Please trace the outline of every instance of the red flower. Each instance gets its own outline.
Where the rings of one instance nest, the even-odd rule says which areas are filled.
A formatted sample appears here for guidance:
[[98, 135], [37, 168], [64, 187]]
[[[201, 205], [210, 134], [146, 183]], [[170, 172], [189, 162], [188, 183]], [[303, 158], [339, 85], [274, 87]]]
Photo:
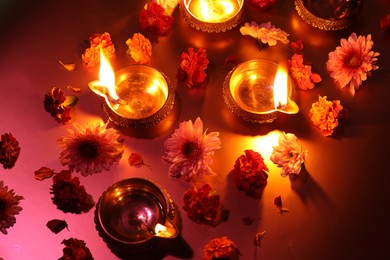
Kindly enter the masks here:
[[79, 214], [83, 212], [88, 212], [95, 204], [91, 195], [86, 192], [84, 186], [80, 186], [79, 177], [71, 177], [71, 171], [67, 170], [64, 170], [56, 174], [53, 178], [53, 184], [50, 193], [55, 195], [52, 199], [53, 203], [58, 206], [56, 207], [66, 213], [68, 212], [73, 213]]
[[86, 243], [82, 240], [80, 240], [75, 238], [71, 238], [69, 239], [61, 241], [63, 242], [61, 243], [65, 245], [65, 247], [63, 250], [63, 256], [58, 260], [92, 260], [94, 259], [88, 247], [86, 247]]
[[291, 42], [290, 46], [294, 53], [298, 54], [302, 54], [302, 51], [304, 47], [303, 42], [302, 40], [299, 40]]
[[184, 82], [190, 88], [194, 87], [198, 87], [205, 82], [207, 75], [205, 71], [207, 68], [209, 62], [207, 58], [207, 54], [205, 49], [201, 48], [196, 53], [193, 48], [189, 48], [188, 53], [182, 52], [180, 59], [180, 66], [176, 76], [179, 81]]
[[53, 118], [58, 122], [64, 124], [68, 122], [71, 118], [70, 113], [71, 109], [69, 106], [65, 106], [64, 103], [66, 100], [66, 98], [63, 91], [59, 88], [53, 87], [51, 91], [49, 91], [45, 94], [44, 101], [43, 100], [45, 110], [50, 113]]
[[164, 14], [165, 9], [155, 2], [148, 3], [146, 9], [141, 10], [139, 17], [139, 21], [142, 29], [153, 36], [153, 37], [157, 37], [164, 36], [172, 26], [174, 21], [173, 17]]
[[187, 212], [187, 216], [196, 223], [200, 224], [204, 224], [212, 226], [220, 212], [221, 207], [221, 203], [220, 196], [212, 192], [212, 188], [207, 183], [197, 190], [195, 186], [193, 190], [189, 190], [185, 192], [183, 197], [184, 201], [183, 209]]
[[257, 8], [263, 9], [263, 10], [268, 8], [274, 5], [277, 1], [278, 0], [249, 0], [250, 4]]
[[19, 156], [21, 148], [20, 149], [19, 144], [15, 137], [10, 133], [6, 133], [2, 135], [1, 134], [0, 147], [0, 162], [3, 166], [3, 168], [7, 169], [12, 168], [15, 164]]
[[234, 168], [231, 172], [235, 185], [239, 191], [244, 191], [246, 195], [256, 198], [259, 198], [260, 193], [267, 183], [268, 174], [265, 172], [269, 170], [264, 163], [262, 156], [257, 152], [250, 150], [245, 150], [245, 155], [241, 155], [235, 162]]
[[390, 28], [390, 13], [388, 14], [380, 20], [380, 28], [384, 30], [389, 30]]

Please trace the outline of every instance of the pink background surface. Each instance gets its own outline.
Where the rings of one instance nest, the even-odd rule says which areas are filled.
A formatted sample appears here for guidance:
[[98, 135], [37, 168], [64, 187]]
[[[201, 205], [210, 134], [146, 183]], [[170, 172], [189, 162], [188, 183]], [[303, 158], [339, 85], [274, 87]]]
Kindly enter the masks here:
[[[212, 238], [226, 235], [236, 243], [242, 254], [242, 259], [390, 259], [387, 238], [390, 231], [388, 207], [389, 189], [388, 153], [390, 123], [389, 88], [389, 34], [379, 29], [379, 20], [389, 12], [389, 0], [366, 1], [360, 19], [350, 28], [335, 32], [320, 31], [304, 23], [294, 10], [293, 1], [281, 1], [267, 12], [249, 9], [243, 21], [271, 22], [290, 34], [290, 40], [304, 39], [304, 59], [313, 62], [315, 71], [324, 79], [315, 89], [306, 92], [298, 90], [296, 99], [301, 111], [296, 115], [279, 117], [273, 124], [257, 125], [246, 123], [237, 118], [227, 109], [222, 96], [222, 83], [229, 70], [224, 67], [224, 58], [230, 55], [238, 55], [242, 61], [257, 58], [261, 58], [277, 62], [290, 57], [288, 45], [280, 44], [259, 50], [253, 38], [241, 36], [237, 28], [222, 34], [210, 34], [198, 32], [188, 26], [177, 8], [174, 13], [175, 23], [171, 32], [153, 45], [153, 57], [150, 65], [164, 72], [177, 88], [176, 112], [150, 133], [142, 135], [131, 130], [122, 131], [125, 137], [125, 149], [122, 159], [107, 172], [85, 177], [75, 174], [96, 201], [106, 188], [117, 181], [131, 177], [145, 177], [156, 181], [166, 188], [173, 198], [181, 215], [181, 240], [165, 259], [201, 259], [204, 245]], [[88, 82], [97, 79], [98, 68], [90, 69], [82, 65], [81, 56], [85, 48], [84, 41], [93, 33], [109, 32], [117, 50], [112, 65], [116, 71], [135, 62], [126, 55], [126, 39], [139, 31], [138, 14], [146, 1], [26, 1], [22, 3], [8, 0], [0, 3], [0, 134], [11, 132], [20, 143], [21, 153], [15, 167], [9, 170], [0, 169], [0, 179], [25, 198], [20, 204], [23, 208], [14, 227], [8, 229], [8, 235], [0, 234], [0, 256], [7, 260], [34, 259], [58, 259], [62, 254], [61, 240], [72, 237], [84, 240], [96, 259], [117, 259], [99, 236], [95, 228], [93, 210], [82, 215], [66, 214], [52, 205], [50, 191], [52, 180], [38, 181], [34, 180], [34, 171], [44, 166], [60, 171], [65, 168], [59, 161], [60, 150], [57, 139], [65, 134], [69, 125], [59, 125], [43, 108], [43, 95], [54, 86], [64, 89], [69, 85], [83, 89], [72, 118], [79, 124], [108, 120], [101, 107], [101, 99], [87, 88]], [[182, 208], [182, 195], [191, 185], [168, 177], [168, 164], [162, 161], [163, 143], [182, 120], [195, 120], [200, 115], [208, 131], [219, 131], [223, 148], [215, 152], [213, 168], [219, 176], [205, 179], [221, 196], [224, 207], [230, 212], [228, 220], [215, 227], [196, 224], [187, 218]], [[381, 53], [377, 63], [379, 67], [354, 96], [336, 87], [326, 72], [327, 54], [339, 45], [340, 38], [347, 38], [353, 31], [362, 36], [371, 33], [375, 43], [373, 50]], [[229, 174], [236, 159], [246, 148], [261, 152], [270, 171], [267, 185], [260, 200], [253, 199], [236, 190]], [[310, 154], [305, 163], [307, 171], [293, 180], [280, 177], [280, 170], [268, 159], [280, 131], [294, 133]], [[311, 104], [317, 100], [319, 94], [331, 100], [340, 99], [341, 104], [351, 108], [351, 116], [342, 134], [327, 138], [312, 126], [308, 114]], [[206, 48], [210, 62], [208, 71], [209, 81], [205, 89], [189, 89], [177, 84], [175, 77], [180, 55], [187, 47]], [[70, 229], [54, 235], [46, 226], [47, 221], [55, 218], [67, 220]], [[132, 151], [141, 154], [149, 167], [136, 168], [129, 166], [127, 159]], [[282, 195], [284, 205], [292, 211], [281, 215], [273, 204], [273, 198]], [[255, 233], [266, 230], [261, 248], [253, 247]], [[58, 64], [58, 60], [68, 63], [76, 63], [77, 69], [73, 72], [66, 71]], [[248, 216], [258, 218], [251, 226], [245, 226], [241, 219]]]

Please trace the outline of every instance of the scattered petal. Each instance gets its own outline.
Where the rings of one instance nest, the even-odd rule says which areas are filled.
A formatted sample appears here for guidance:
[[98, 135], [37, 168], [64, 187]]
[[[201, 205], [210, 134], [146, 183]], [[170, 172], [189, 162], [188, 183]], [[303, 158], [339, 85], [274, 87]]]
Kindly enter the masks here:
[[301, 39], [300, 40], [294, 41], [290, 43], [291, 49], [292, 49], [294, 53], [299, 54], [301, 54], [304, 47], [303, 42]]
[[281, 195], [277, 196], [274, 200], [274, 205], [279, 208], [283, 207], [282, 206], [282, 202]]
[[69, 86], [66, 87], [71, 90], [75, 93], [80, 94], [82, 92], [81, 88], [80, 88]]
[[65, 64], [61, 61], [59, 59], [59, 63], [63, 66], [62, 67], [69, 71], [74, 71], [76, 67], [76, 64]]
[[48, 221], [46, 225], [53, 233], [57, 234], [63, 230], [65, 228], [67, 228], [69, 231], [68, 227], [68, 223], [67, 225], [66, 221], [57, 219], [53, 219], [53, 220]]
[[136, 153], [131, 153], [128, 160], [131, 167], [132, 166], [143, 165], [144, 163], [142, 156]]
[[242, 220], [244, 224], [244, 225], [248, 226], [246, 225], [251, 225], [255, 220], [255, 218], [249, 217], [244, 217]]
[[280, 208], [280, 212], [282, 213], [285, 212], [289, 212], [291, 211], [287, 208], [285, 207], [281, 207], [283, 208]]
[[249, 0], [249, 3], [255, 7], [260, 9], [263, 10], [267, 9], [273, 6], [278, 1], [276, 0]]
[[261, 240], [264, 235], [265, 235], [266, 231], [261, 231], [263, 232], [258, 232], [255, 236], [254, 241], [254, 245], [258, 247], [261, 247]]
[[227, 56], [224, 60], [224, 67], [232, 68], [239, 64], [240, 63], [240, 59], [238, 55], [229, 55], [231, 56]]
[[55, 174], [53, 169], [52, 169], [45, 167], [41, 167], [41, 168], [34, 172], [35, 178], [37, 180], [42, 181], [42, 180], [50, 178]]

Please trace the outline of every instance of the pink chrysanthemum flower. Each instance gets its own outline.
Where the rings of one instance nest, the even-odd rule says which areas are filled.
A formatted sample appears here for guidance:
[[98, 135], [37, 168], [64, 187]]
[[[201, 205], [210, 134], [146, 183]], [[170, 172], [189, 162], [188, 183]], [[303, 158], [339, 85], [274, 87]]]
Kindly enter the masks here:
[[109, 170], [112, 164], [119, 161], [123, 152], [123, 145], [121, 141], [119, 141], [120, 135], [116, 130], [111, 128], [107, 129], [107, 124], [96, 123], [96, 125], [88, 126], [84, 128], [78, 125], [74, 124], [75, 130], [68, 128], [68, 135], [59, 139], [59, 143], [63, 149], [60, 155], [61, 164], [68, 166], [71, 171], [81, 172], [82, 176], [90, 175], [101, 172], [103, 170]]
[[8, 186], [4, 186], [4, 182], [0, 180], [0, 230], [3, 234], [7, 234], [7, 229], [13, 226], [16, 222], [16, 220], [15, 215], [19, 214], [19, 212], [23, 209], [19, 205], [20, 200], [25, 199], [21, 196], [17, 195], [16, 196], [13, 190], [14, 189], [8, 190]]
[[285, 177], [291, 174], [299, 174], [301, 170], [301, 166], [305, 159], [308, 155], [308, 150], [304, 150], [302, 146], [298, 144], [297, 138], [294, 134], [290, 133], [283, 133], [279, 136], [278, 145], [273, 147], [273, 151], [270, 158], [273, 163], [282, 168], [281, 176]]
[[367, 36], [358, 36], [353, 32], [346, 41], [346, 39], [340, 39], [341, 46], [338, 46], [334, 51], [330, 52], [328, 56], [329, 58], [326, 64], [330, 75], [341, 88], [347, 87], [348, 85], [353, 96], [364, 80], [365, 81], [371, 74], [371, 70], [375, 70], [379, 68], [375, 63], [380, 53], [371, 50], [374, 43], [371, 39], [371, 33]]
[[215, 149], [220, 149], [221, 142], [219, 138], [219, 132], [213, 132], [206, 134], [207, 130], [203, 132], [203, 121], [198, 117], [193, 125], [192, 120], [181, 122], [178, 129], [176, 129], [169, 139], [165, 140], [164, 147], [165, 152], [163, 159], [172, 164], [169, 169], [170, 176], [183, 179], [188, 182], [192, 181], [195, 182], [202, 178], [203, 174], [208, 175], [214, 174], [210, 166], [213, 162], [212, 157]]

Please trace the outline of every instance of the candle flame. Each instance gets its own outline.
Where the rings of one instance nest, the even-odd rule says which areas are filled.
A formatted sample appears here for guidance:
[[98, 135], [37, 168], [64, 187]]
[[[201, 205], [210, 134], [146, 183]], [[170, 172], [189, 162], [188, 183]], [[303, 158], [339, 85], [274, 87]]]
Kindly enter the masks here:
[[100, 60], [99, 81], [99, 85], [106, 88], [108, 92], [108, 95], [114, 100], [119, 100], [119, 98], [116, 92], [115, 87], [115, 76], [114, 72], [112, 68], [101, 49], [100, 52]]
[[288, 76], [286, 70], [281, 66], [279, 66], [275, 77], [274, 84], [273, 92], [274, 98], [274, 105], [275, 109], [278, 109], [282, 107], [287, 105], [288, 99]]

